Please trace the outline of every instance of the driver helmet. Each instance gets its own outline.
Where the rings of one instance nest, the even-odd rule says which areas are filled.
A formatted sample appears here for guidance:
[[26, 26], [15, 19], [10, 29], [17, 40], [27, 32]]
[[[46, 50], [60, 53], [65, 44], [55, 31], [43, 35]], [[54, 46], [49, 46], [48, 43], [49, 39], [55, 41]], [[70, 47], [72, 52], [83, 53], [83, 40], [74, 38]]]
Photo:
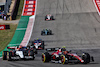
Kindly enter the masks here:
[[37, 40], [39, 39], [38, 37]]
[[47, 30], [47, 29], [48, 28], [44, 29]]
[[66, 51], [66, 47], [64, 46], [62, 46], [61, 51]]

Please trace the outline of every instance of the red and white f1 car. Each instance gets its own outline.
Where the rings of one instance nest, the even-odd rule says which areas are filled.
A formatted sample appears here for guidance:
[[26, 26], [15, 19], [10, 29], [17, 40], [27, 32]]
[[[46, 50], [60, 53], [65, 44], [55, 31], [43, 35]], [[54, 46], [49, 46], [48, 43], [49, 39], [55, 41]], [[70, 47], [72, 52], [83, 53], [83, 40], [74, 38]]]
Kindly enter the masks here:
[[72, 53], [70, 52], [65, 50], [63, 51], [62, 49], [58, 49], [57, 51], [54, 50], [58, 48], [49, 48], [51, 49], [46, 49], [50, 51], [50, 50], [54, 51], [56, 51], [52, 53], [47, 51], [48, 52], [42, 53], [42, 61], [45, 62], [51, 62], [49, 61], [56, 63], [68, 64], [69, 63], [82, 63], [86, 64], [92, 62], [90, 61], [94, 61], [93, 57], [89, 55], [91, 54], [84, 52], [83, 51], [80, 55], [76, 53]]
[[45, 16], [45, 19], [46, 21], [55, 20], [53, 16], [50, 14], [49, 14]]

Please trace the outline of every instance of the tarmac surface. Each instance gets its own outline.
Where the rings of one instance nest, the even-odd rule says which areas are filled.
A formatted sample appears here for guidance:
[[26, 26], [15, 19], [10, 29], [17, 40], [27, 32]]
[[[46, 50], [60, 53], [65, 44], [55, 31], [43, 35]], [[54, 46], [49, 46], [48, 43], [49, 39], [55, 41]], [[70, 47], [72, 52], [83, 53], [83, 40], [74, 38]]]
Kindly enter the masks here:
[[[100, 32], [100, 19], [99, 15], [98, 15], [93, 3], [92, 0], [41, 0], [43, 1], [39, 0], [38, 0], [37, 7], [37, 13], [34, 27], [32, 36], [30, 41], [32, 41], [37, 38], [40, 38], [44, 40], [47, 46], [45, 47], [57, 47], [66, 46], [68, 48], [79, 48], [83, 49], [84, 47], [84, 49], [89, 48], [93, 49], [100, 48], [100, 34], [99, 36]], [[49, 29], [51, 29], [53, 33], [53, 35], [45, 36], [41, 36], [41, 31], [46, 28]], [[46, 14], [52, 14], [55, 18], [55, 20], [51, 21], [45, 21], [44, 18]]]
[[[42, 50], [37, 51], [39, 52], [36, 56], [35, 60], [23, 61], [2, 61], [4, 60], [0, 59], [0, 65], [2, 65], [2, 67], [56, 67], [76, 67], [99, 67], [100, 65], [100, 34], [100, 17], [97, 12], [92, 1], [93, 0], [38, 0], [37, 4], [37, 13], [35, 23], [33, 30], [33, 31], [30, 42], [37, 38], [40, 38], [45, 41], [45, 48], [56, 47], [66, 46], [66, 47], [68, 50], [73, 49], [71, 50], [82, 51], [80, 50], [90, 53], [90, 55], [94, 56], [94, 59], [95, 61], [88, 64], [72, 64], [74, 63], [69, 64], [61, 65], [63, 64], [47, 63], [43, 63], [41, 60], [41, 56], [42, 52], [45, 52]], [[53, 33], [53, 35], [45, 36], [41, 36], [41, 30], [46, 29], [44, 28], [51, 29]], [[46, 14], [52, 14], [55, 18], [55, 20], [51, 21], [46, 21], [45, 22], [44, 17]], [[31, 43], [28, 44], [31, 45]]]

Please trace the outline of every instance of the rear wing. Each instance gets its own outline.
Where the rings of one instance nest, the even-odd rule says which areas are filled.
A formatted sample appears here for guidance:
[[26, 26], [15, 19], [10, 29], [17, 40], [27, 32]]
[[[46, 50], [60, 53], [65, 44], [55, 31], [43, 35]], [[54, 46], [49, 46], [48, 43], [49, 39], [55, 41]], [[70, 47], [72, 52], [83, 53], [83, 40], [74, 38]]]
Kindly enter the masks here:
[[50, 48], [44, 49], [47, 51], [56, 51], [60, 49], [61, 48], [57, 47], [55, 48]]

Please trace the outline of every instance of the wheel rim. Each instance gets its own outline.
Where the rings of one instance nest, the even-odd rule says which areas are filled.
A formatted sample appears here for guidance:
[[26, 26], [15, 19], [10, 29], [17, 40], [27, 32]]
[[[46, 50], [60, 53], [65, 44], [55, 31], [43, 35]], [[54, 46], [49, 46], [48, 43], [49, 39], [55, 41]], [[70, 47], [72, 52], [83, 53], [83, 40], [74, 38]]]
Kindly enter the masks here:
[[44, 63], [46, 59], [44, 54], [42, 54], [42, 60]]
[[9, 52], [7, 52], [7, 60], [9, 60]]
[[62, 64], [65, 64], [65, 56], [62, 56], [61, 59]]
[[2, 54], [4, 60], [4, 51]]

